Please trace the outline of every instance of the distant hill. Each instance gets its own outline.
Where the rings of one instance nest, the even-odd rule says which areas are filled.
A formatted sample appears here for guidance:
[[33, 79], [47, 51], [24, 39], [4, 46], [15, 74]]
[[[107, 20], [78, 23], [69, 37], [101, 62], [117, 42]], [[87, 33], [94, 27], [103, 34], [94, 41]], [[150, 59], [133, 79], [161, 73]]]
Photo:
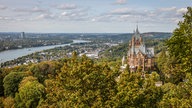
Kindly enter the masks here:
[[172, 34], [173, 33], [161, 32], [148, 32], [146, 33], [142, 33], [142, 37], [143, 36], [146, 38], [160, 38], [158, 39], [170, 38]]

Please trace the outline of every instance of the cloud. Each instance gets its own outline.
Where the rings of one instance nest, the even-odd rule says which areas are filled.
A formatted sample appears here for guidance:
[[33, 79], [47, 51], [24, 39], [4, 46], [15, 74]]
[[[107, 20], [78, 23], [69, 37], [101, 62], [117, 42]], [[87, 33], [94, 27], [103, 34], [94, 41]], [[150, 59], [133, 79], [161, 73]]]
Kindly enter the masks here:
[[181, 9], [177, 9], [177, 14], [183, 14], [187, 12], [187, 8], [179, 8]]
[[75, 21], [73, 20], [78, 21], [86, 21], [88, 18], [87, 13], [83, 13], [82, 11], [82, 13], [74, 12], [62, 12], [59, 17], [61, 20]]
[[108, 12], [100, 14], [100, 15], [93, 16], [91, 19], [92, 22], [124, 22], [122, 21], [136, 22], [136, 19], [137, 21], [139, 17], [143, 15], [144, 17], [144, 13], [139, 11], [137, 11], [133, 9], [125, 7], [126, 8], [120, 8], [114, 9]]
[[159, 10], [163, 12], [172, 11], [174, 11], [178, 8], [174, 7], [170, 7], [166, 8], [160, 8]]
[[69, 10], [76, 9], [78, 7], [74, 4], [62, 4], [55, 7], [58, 9], [65, 10]]
[[118, 15], [131, 13], [133, 10], [128, 8], [118, 8], [111, 11], [112, 14], [118, 14]]
[[42, 9], [38, 7], [35, 7], [31, 9], [31, 12], [45, 12], [47, 10], [43, 9]]
[[158, 12], [165, 13], [179, 14], [179, 15], [183, 14], [187, 12], [187, 8], [178, 8], [174, 7], [171, 7], [167, 8], [162, 8], [158, 9]]
[[164, 18], [169, 19], [167, 18], [171, 19], [180, 18], [181, 19], [183, 14], [186, 12], [187, 12], [187, 8], [181, 8], [171, 7], [169, 8], [161, 8], [155, 11], [160, 18]]
[[51, 14], [42, 14], [34, 18], [35, 20], [48, 19], [54, 19], [55, 17], [55, 15]]
[[60, 14], [57, 14], [58, 18], [58, 19], [64, 21], [62, 20], [69, 21], [88, 21], [90, 16], [88, 14], [90, 11], [90, 7], [85, 7], [87, 6], [81, 7], [80, 7], [75, 4], [68, 3], [65, 3], [57, 5], [52, 5], [52, 7], [58, 9], [55, 11], [58, 11], [56, 12]]
[[136, 16], [145, 16], [147, 15], [145, 14], [149, 12], [145, 10], [137, 10], [129, 8], [119, 8], [112, 10], [110, 13], [110, 14], [115, 15], [128, 15], [131, 16], [129, 15]]
[[136, 10], [136, 9], [124, 7], [125, 8], [117, 8], [110, 11], [104, 15], [102, 15], [102, 14], [92, 18], [92, 21], [106, 21], [121, 22], [126, 21], [131, 23], [139, 21], [139, 22], [148, 23], [175, 23], [182, 20], [182, 14], [186, 12], [187, 10], [186, 8], [182, 8], [170, 7], [156, 9], [152, 10], [140, 9]]
[[[135, 9], [126, 7], [113, 9], [107, 12], [103, 12], [98, 15], [97, 13], [89, 13], [91, 12], [90, 9], [86, 8], [87, 9], [81, 9], [74, 5], [72, 7], [72, 5], [70, 6], [71, 8], [66, 9], [67, 6], [62, 5], [64, 6], [63, 11], [56, 15], [54, 17], [59, 20], [70, 21], [82, 21], [101, 22], [128, 22], [133, 23], [139, 21], [139, 22], [148, 23], [156, 23], [154, 24], [161, 23], [175, 23], [182, 19], [182, 13], [186, 12], [186, 8], [182, 8], [170, 7], [160, 8], [152, 10], [142, 9]], [[46, 14], [43, 14], [38, 17], [40, 19], [49, 19], [53, 18], [53, 17]]]
[[[56, 22], [63, 21], [79, 21], [100, 22], [120, 22], [131, 23], [135, 23], [138, 21], [143, 23], [166, 24], [170, 23], [170, 24], [174, 23], [174, 24], [179, 21], [182, 20], [182, 14], [188, 10], [185, 8], [168, 7], [155, 9], [151, 10], [143, 9], [136, 9], [124, 6], [125, 7], [121, 6], [123, 8], [117, 8], [106, 11], [98, 12], [94, 11], [89, 8], [84, 7], [80, 7], [74, 4], [63, 4], [59, 5], [49, 5], [52, 6], [50, 10], [43, 8], [38, 7], [26, 8], [18, 8], [13, 11], [19, 12], [23, 12], [22, 13], [18, 13], [21, 14], [28, 14], [28, 16], [21, 16], [15, 17], [20, 21], [24, 19], [25, 20], [52, 20]], [[118, 1], [118, 3], [124, 3], [127, 1], [119, 0]], [[0, 20], [6, 19], [7, 18], [1, 17], [0, 16]], [[15, 19], [14, 17], [15, 15], [9, 17]], [[35, 13], [36, 14], [31, 14], [31, 13]], [[15, 14], [17, 15], [19, 14], [17, 13]]]
[[0, 21], [9, 20], [11, 20], [11, 18], [6, 16], [0, 16]]
[[92, 22], [108, 22], [115, 21], [115, 19], [112, 19], [115, 17], [109, 14], [103, 14], [101, 15], [93, 16], [91, 19]]
[[31, 8], [17, 8], [13, 10], [17, 12], [21, 12], [34, 13], [38, 13], [47, 12], [47, 10], [46, 9], [42, 9], [38, 7], [35, 7]]
[[156, 13], [154, 18], [155, 18], [161, 22], [164, 23], [177, 23], [183, 19], [182, 17], [185, 12], [187, 12], [187, 8], [179, 8], [173, 7], [169, 7], [167, 8], [161, 8], [154, 11], [154, 13]]
[[127, 3], [127, 0], [115, 0], [117, 1], [113, 4], [123, 5]]
[[8, 8], [7, 7], [3, 5], [0, 5], [0, 10], [4, 10]]
[[61, 15], [57, 15], [60, 17], [58, 18], [62, 20], [75, 21], [88, 21], [90, 17], [88, 13], [88, 10], [90, 9], [86, 8], [84, 9], [80, 9], [70, 10], [66, 10], [59, 14]]
[[71, 15], [67, 12], [63, 12], [62, 11], [61, 16], [66, 16]]

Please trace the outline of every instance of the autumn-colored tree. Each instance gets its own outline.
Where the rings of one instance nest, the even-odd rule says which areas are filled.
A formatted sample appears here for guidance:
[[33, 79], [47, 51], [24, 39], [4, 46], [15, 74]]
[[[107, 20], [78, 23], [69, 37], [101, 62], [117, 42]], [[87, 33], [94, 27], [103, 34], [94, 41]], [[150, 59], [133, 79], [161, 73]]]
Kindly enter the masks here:
[[68, 102], [64, 102], [67, 100], [66, 96], [67, 92], [63, 87], [63, 86], [60, 81], [59, 81], [55, 79], [47, 79], [43, 82], [45, 83], [45, 87], [47, 87], [45, 89], [46, 93], [45, 100], [41, 102], [41, 104], [37, 107], [41, 108], [52, 107], [58, 107], [58, 108], [70, 106], [66, 104]]
[[[115, 74], [113, 77], [113, 71], [106, 65], [103, 66], [99, 65], [95, 65], [92, 60], [88, 59], [85, 55], [80, 59], [76, 59], [76, 56], [74, 56], [67, 62], [66, 62], [61, 70], [62, 71], [59, 75], [59, 79], [62, 83], [64, 87], [67, 91], [68, 93], [66, 94], [67, 100], [66, 102], [70, 105], [81, 106], [88, 107], [96, 105], [105, 106], [111, 99], [114, 96], [115, 92], [116, 83], [115, 80]], [[116, 71], [118, 70], [113, 70]]]
[[34, 74], [35, 77], [37, 77], [40, 83], [43, 83], [45, 79], [49, 78], [50, 77], [55, 77], [60, 70], [61, 66], [60, 63], [52, 61], [45, 61], [47, 62], [42, 62], [38, 64], [35, 64], [30, 67], [30, 71]]
[[6, 108], [14, 108], [15, 102], [14, 98], [12, 97], [6, 97], [3, 102], [3, 107]]
[[3, 73], [0, 67], [0, 96], [3, 96], [4, 94], [3, 79], [4, 77], [3, 74]]
[[30, 76], [29, 77], [25, 77], [21, 82], [20, 86], [19, 87], [18, 93], [16, 93], [15, 100], [16, 101], [15, 106], [19, 108], [36, 108], [41, 102], [44, 98], [45, 88], [43, 85], [38, 82], [37, 78]]
[[116, 84], [115, 77], [117, 76], [118, 70], [118, 69], [111, 70], [109, 66], [107, 65], [98, 65], [96, 64], [90, 59], [85, 56], [78, 58], [76, 54], [74, 53], [72, 58], [65, 61], [65, 62], [62, 68], [61, 67], [61, 72], [56, 80], [52, 79], [53, 80], [45, 80], [47, 93], [46, 98], [44, 102], [42, 102], [41, 106], [52, 106], [54, 105], [58, 107], [105, 107], [109, 106], [110, 108], [112, 102], [112, 98], [116, 93]]

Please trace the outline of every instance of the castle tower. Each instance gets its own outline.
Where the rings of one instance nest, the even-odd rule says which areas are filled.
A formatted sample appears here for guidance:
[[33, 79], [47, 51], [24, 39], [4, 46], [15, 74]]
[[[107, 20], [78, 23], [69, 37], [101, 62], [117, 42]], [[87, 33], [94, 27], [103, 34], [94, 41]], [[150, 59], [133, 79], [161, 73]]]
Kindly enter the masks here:
[[128, 60], [127, 62], [130, 68], [131, 72], [136, 72], [138, 69], [144, 71], [153, 70], [154, 64], [154, 49], [152, 48], [147, 48], [144, 43], [143, 37], [141, 35], [139, 31], [138, 26], [137, 26], [135, 31], [132, 37], [131, 43], [129, 45], [128, 55], [127, 56]]

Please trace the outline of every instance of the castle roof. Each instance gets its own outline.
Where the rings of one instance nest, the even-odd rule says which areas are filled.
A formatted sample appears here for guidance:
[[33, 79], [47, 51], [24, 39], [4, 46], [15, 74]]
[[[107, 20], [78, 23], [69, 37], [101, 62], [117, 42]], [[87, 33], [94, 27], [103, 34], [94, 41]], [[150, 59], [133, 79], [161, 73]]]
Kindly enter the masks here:
[[138, 48], [133, 47], [128, 51], [128, 55], [132, 54], [136, 54], [136, 55], [140, 52], [144, 55], [145, 55], [149, 58], [155, 57], [154, 56], [154, 48], [146, 48], [146, 46], [144, 45], [142, 45]]
[[[154, 56], [154, 48], [147, 48], [145, 45], [144, 41], [141, 39], [140, 41], [139, 38], [141, 37], [142, 38], [139, 32], [138, 27], [138, 25], [136, 29], [136, 30], [133, 36], [134, 39], [135, 37], [134, 43], [131, 43], [131, 46], [128, 52], [128, 55], [133, 54], [138, 54], [140, 52], [144, 55], [145, 55], [149, 58], [155, 57]], [[139, 40], [140, 42], [140, 43], [139, 47], [135, 47], [136, 40], [137, 42]]]

